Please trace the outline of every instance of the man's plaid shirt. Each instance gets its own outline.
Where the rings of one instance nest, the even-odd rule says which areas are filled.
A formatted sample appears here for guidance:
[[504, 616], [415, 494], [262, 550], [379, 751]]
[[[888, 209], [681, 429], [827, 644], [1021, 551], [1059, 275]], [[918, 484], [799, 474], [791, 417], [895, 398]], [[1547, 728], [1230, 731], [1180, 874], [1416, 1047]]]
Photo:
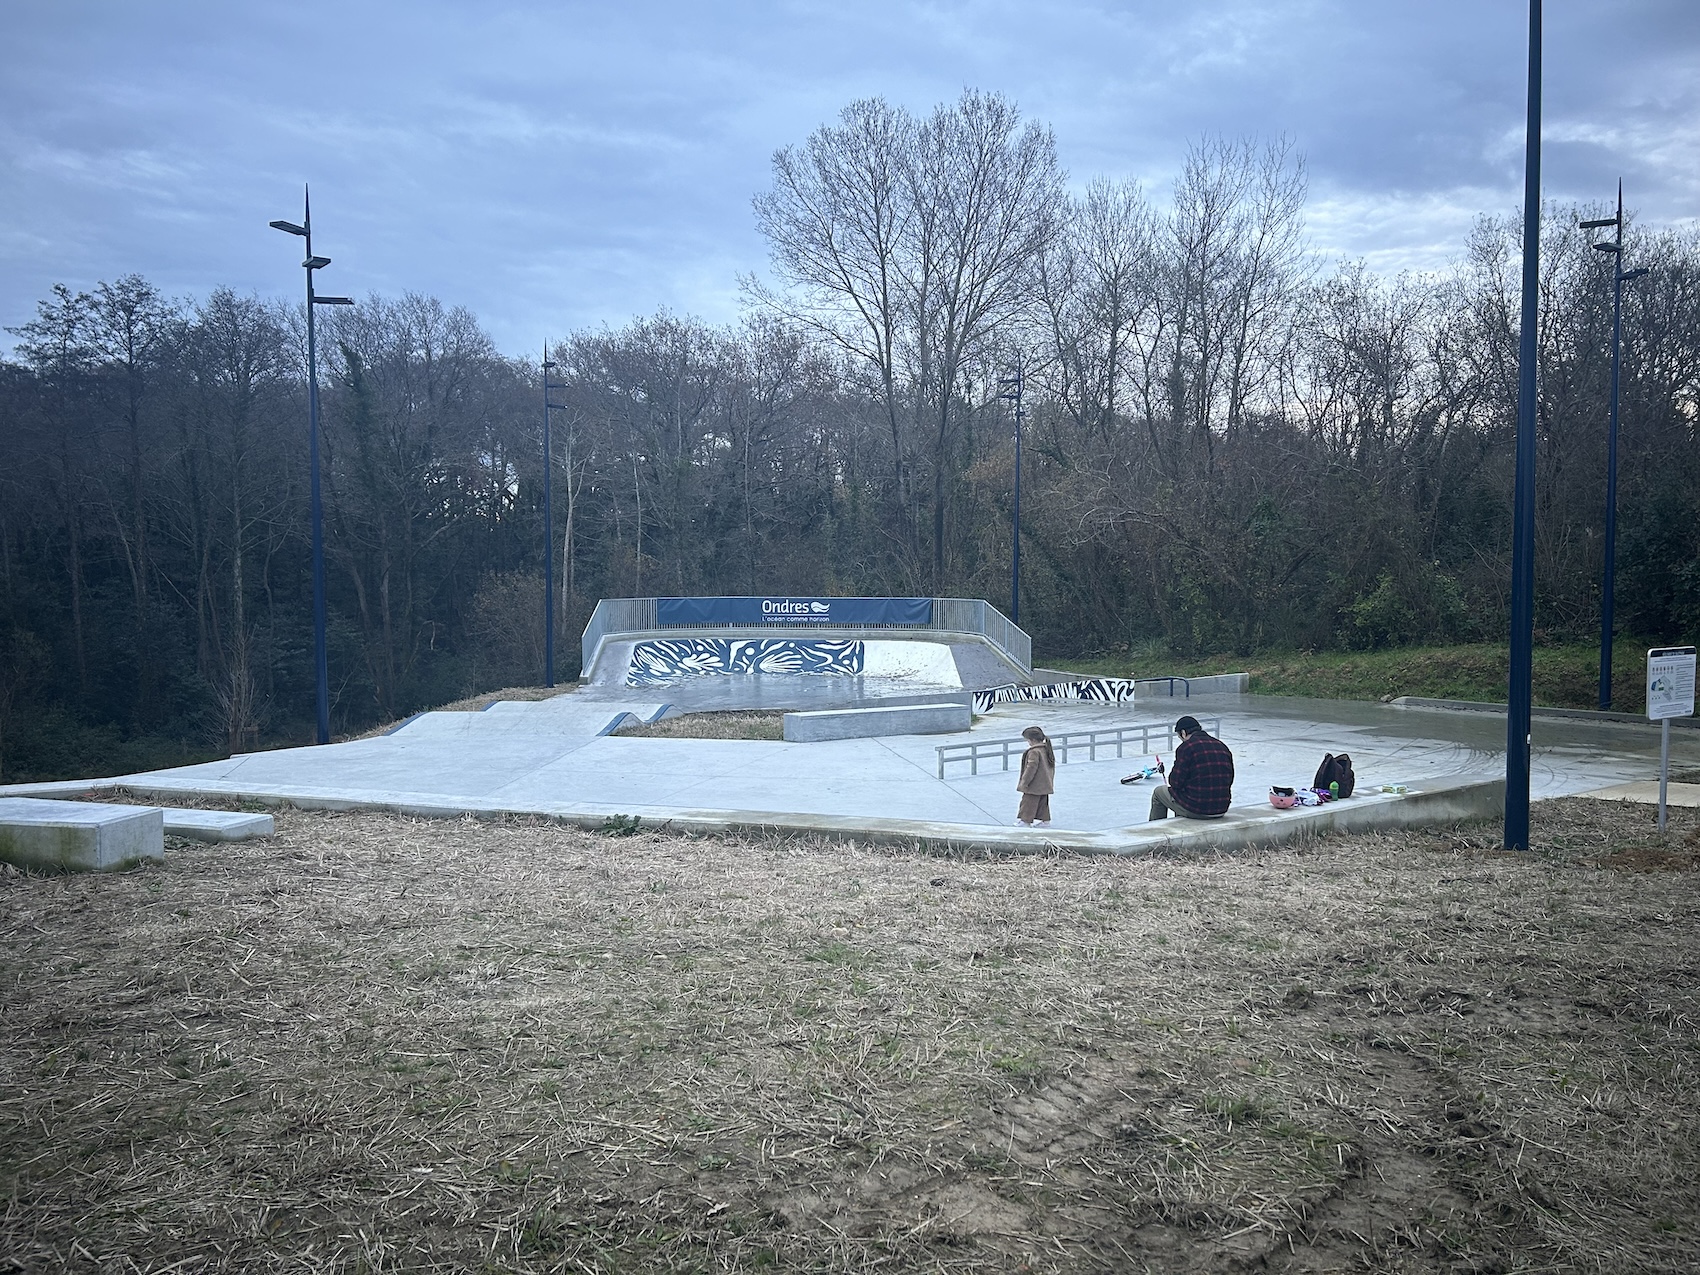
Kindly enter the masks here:
[[1232, 752], [1221, 741], [1200, 731], [1192, 734], [1178, 747], [1166, 781], [1171, 795], [1190, 812], [1203, 816], [1217, 816], [1225, 813], [1231, 803], [1231, 790], [1235, 772]]

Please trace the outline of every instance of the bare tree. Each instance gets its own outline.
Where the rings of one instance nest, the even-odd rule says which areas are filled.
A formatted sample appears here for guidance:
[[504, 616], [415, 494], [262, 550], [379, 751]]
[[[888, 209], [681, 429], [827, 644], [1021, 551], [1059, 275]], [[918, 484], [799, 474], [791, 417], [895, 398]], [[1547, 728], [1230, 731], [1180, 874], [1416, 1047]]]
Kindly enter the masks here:
[[47, 390], [42, 402], [49, 416], [49, 433], [54, 437], [52, 480], [66, 535], [67, 571], [74, 656], [80, 694], [87, 697], [89, 687], [86, 626], [84, 620], [84, 510], [88, 494], [89, 472], [97, 444], [93, 436], [98, 423], [85, 409], [95, 359], [92, 300], [87, 293], [73, 293], [63, 285], [54, 285], [52, 299], [38, 303], [36, 319], [12, 330], [23, 339], [17, 345]]
[[842, 110], [839, 126], [818, 129], [801, 148], [784, 148], [773, 155], [773, 188], [754, 199], [757, 226], [769, 241], [773, 269], [786, 291], [775, 293], [752, 279], [745, 287], [760, 302], [812, 330], [874, 372], [891, 441], [891, 460], [898, 507], [910, 551], [917, 548], [906, 461], [910, 448], [903, 426], [911, 402], [902, 347], [916, 286], [907, 247], [914, 211], [910, 175], [918, 125], [908, 113], [880, 99], [863, 99]]
[[775, 186], [756, 200], [757, 221], [772, 246], [775, 271], [791, 292], [776, 298], [756, 287], [755, 292], [877, 369], [892, 439], [899, 498], [908, 519], [912, 493], [903, 474], [905, 444], [899, 422], [906, 399], [918, 433], [928, 437], [932, 483], [931, 584], [941, 590], [947, 578], [947, 502], [958, 470], [957, 429], [969, 366], [999, 329], [1031, 304], [1040, 256], [1062, 213], [1062, 180], [1051, 132], [1035, 122], [1023, 123], [1015, 105], [998, 95], [968, 91], [921, 122], [879, 100], [857, 103], [841, 116], [842, 128], [818, 130], [803, 151], [783, 150], [774, 157]]
[[[1051, 355], [1048, 375], [1040, 377], [1042, 386], [1065, 407], [1079, 429], [1093, 431], [1105, 445], [1117, 428], [1118, 415], [1138, 416], [1150, 426], [1162, 410], [1153, 397], [1163, 383], [1151, 367], [1164, 332], [1165, 313], [1159, 302], [1155, 253], [1158, 220], [1137, 182], [1112, 183], [1102, 178], [1092, 181], [1081, 198], [1070, 203], [1064, 225], [1042, 257], [1038, 291]], [[1131, 378], [1132, 386], [1127, 399], [1122, 398], [1123, 383]]]
[[1185, 425], [1207, 452], [1213, 447], [1212, 431], [1219, 426], [1232, 436], [1259, 392], [1270, 388], [1293, 308], [1309, 273], [1301, 236], [1305, 182], [1303, 164], [1285, 140], [1265, 145], [1213, 139], [1192, 147], [1175, 190], [1174, 205], [1159, 258], [1166, 270], [1169, 319], [1169, 416], [1178, 425]]
[[129, 274], [112, 283], [100, 283], [93, 298], [93, 335], [99, 355], [115, 373], [126, 447], [125, 502], [113, 504], [114, 523], [130, 577], [138, 631], [144, 623], [150, 583], [150, 560], [147, 530], [146, 466], [144, 455], [142, 411], [152, 380], [182, 319], [153, 286], [137, 274]]

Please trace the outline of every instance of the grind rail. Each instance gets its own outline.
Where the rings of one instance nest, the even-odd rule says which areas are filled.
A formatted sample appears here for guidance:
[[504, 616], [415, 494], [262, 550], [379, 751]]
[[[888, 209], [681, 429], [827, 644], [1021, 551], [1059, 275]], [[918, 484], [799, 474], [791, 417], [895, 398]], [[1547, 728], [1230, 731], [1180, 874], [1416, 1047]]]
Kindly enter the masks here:
[[[1139, 744], [1134, 756], [1151, 755], [1153, 738], [1163, 744], [1172, 736], [1172, 725], [1164, 723], [1126, 726], [1052, 736], [1051, 741], [1059, 764], [1068, 764], [1072, 753], [1085, 753], [1087, 761], [1098, 761], [1100, 751], [1121, 759], [1128, 744]], [[1025, 738], [986, 740], [937, 746], [937, 778], [945, 780], [947, 765], [967, 763], [970, 775], [978, 775], [980, 764], [998, 762], [1002, 771], [1011, 770], [1010, 758], [1022, 754], [1030, 744]], [[1218, 735], [1220, 728], [1220, 719], [1210, 719], [1200, 723], [1209, 734]]]

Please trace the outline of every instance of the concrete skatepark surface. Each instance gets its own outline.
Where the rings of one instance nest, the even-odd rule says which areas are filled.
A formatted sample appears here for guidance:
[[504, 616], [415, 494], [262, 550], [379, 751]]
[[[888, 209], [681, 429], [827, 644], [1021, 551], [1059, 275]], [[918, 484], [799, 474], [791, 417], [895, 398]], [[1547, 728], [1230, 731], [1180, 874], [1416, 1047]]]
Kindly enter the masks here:
[[[380, 808], [434, 815], [528, 813], [596, 822], [618, 813], [699, 830], [756, 825], [1029, 847], [1053, 844], [1124, 853], [1180, 837], [1219, 842], [1228, 829], [1218, 823], [1172, 820], [1145, 830], [1150, 782], [1124, 786], [1118, 780], [1146, 759], [1132, 756], [1059, 766], [1050, 829], [1015, 828], [1014, 771], [937, 777], [935, 748], [946, 741], [1012, 738], [1031, 723], [1055, 734], [1146, 722], [1169, 724], [1182, 712], [1221, 720], [1221, 734], [1236, 754], [1235, 811], [1250, 841], [1275, 839], [1282, 828], [1335, 821], [1383, 807], [1390, 822], [1406, 821], [1378, 786], [1397, 783], [1450, 795], [1424, 817], [1431, 821], [1491, 814], [1500, 799], [1487, 789], [1503, 777], [1504, 720], [1492, 714], [1390, 708], [1379, 704], [1230, 695], [1115, 705], [1078, 702], [1004, 705], [977, 719], [971, 733], [802, 743], [618, 737], [600, 734], [623, 713], [650, 720], [701, 687], [667, 688], [667, 697], [618, 695], [608, 685], [579, 688], [546, 701], [499, 702], [478, 713], [425, 712], [384, 737], [254, 754], [103, 782], [163, 796], [217, 795], [331, 808]], [[1658, 733], [1654, 726], [1542, 719], [1535, 722], [1532, 791], [1537, 798], [1581, 793], [1657, 775]], [[1271, 812], [1266, 799], [1270, 785], [1304, 786], [1325, 751], [1352, 754], [1361, 796], [1320, 812]], [[1673, 766], [1700, 763], [1700, 740], [1686, 731], [1673, 742]], [[43, 795], [90, 790], [92, 783], [15, 786], [0, 795]], [[798, 688], [746, 688], [764, 708]], [[780, 683], [832, 678], [696, 679]], [[1475, 796], [1457, 805], [1472, 782]]]

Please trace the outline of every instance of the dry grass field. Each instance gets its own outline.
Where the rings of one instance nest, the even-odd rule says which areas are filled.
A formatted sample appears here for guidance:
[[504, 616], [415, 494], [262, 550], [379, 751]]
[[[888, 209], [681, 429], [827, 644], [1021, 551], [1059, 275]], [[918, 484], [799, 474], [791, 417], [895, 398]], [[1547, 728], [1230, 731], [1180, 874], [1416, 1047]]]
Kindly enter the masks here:
[[662, 719], [652, 723], [638, 723], [629, 719], [614, 734], [635, 737], [779, 740], [783, 738], [783, 711], [718, 711], [686, 714]]
[[1681, 810], [1660, 840], [1647, 807], [1570, 800], [1536, 807], [1537, 854], [1503, 855], [1487, 827], [1330, 839], [1226, 859], [1124, 861], [1055, 857], [990, 860], [820, 841], [598, 835], [536, 822], [452, 823], [284, 811], [274, 841], [228, 847], [172, 841], [165, 865], [113, 876], [0, 876], [0, 1272], [1273, 1271], [1692, 1272], [1700, 1238], [1700, 818]]

